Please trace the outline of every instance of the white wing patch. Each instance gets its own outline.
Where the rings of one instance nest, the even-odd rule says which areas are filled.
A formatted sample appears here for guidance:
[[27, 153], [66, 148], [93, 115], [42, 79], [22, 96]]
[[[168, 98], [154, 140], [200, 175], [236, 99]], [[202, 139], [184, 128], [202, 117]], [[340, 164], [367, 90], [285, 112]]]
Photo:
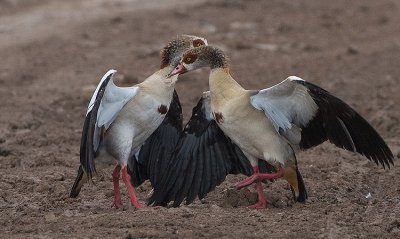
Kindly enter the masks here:
[[[292, 76], [272, 87], [264, 89], [258, 92], [259, 93], [251, 97], [251, 103], [257, 110], [262, 110], [273, 125], [277, 132], [291, 134], [295, 132], [288, 133], [287, 130], [292, 128], [293, 124], [299, 127], [305, 126], [314, 116], [318, 109], [317, 105], [314, 101], [309, 93], [307, 88], [302, 85], [295, 82], [296, 81], [304, 81], [300, 78]], [[294, 138], [298, 138], [297, 134]]]
[[97, 125], [100, 127], [104, 126], [107, 129], [117, 116], [120, 111], [128, 101], [130, 101], [137, 93], [140, 87], [117, 87], [111, 79], [105, 90], [103, 98], [100, 105], [97, 120]]
[[98, 93], [101, 86], [106, 79], [111, 75], [111, 78], [106, 87], [97, 112], [97, 116], [96, 120], [95, 131], [93, 137], [93, 141], [94, 149], [97, 150], [100, 141], [101, 131], [102, 128], [107, 129], [112, 123], [118, 115], [118, 114], [128, 101], [130, 101], [137, 93], [140, 87], [119, 87], [114, 84], [112, 77], [116, 72], [115, 70], [109, 70], [102, 78], [93, 95], [89, 104], [87, 114], [91, 111], [95, 102]]
[[117, 70], [111, 69], [103, 76], [98, 85], [96, 88], [95, 92], [93, 94], [89, 103], [86, 115], [92, 110], [94, 104], [99, 90], [104, 81], [111, 75], [115, 74]]

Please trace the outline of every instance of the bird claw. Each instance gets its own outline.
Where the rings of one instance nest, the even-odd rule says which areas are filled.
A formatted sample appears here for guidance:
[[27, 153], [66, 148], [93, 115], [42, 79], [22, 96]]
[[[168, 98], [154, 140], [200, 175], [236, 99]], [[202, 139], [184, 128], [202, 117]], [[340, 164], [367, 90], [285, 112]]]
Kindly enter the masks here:
[[147, 206], [143, 204], [139, 203], [141, 202], [135, 201], [137, 202], [131, 202], [132, 206], [133, 206], [137, 209], [146, 208]]
[[251, 209], [265, 209], [267, 205], [266, 201], [260, 201], [252, 205], [246, 206], [244, 207]]
[[121, 201], [114, 201], [112, 205], [111, 204], [111, 208], [117, 208], [115, 209], [123, 208], [123, 205]]

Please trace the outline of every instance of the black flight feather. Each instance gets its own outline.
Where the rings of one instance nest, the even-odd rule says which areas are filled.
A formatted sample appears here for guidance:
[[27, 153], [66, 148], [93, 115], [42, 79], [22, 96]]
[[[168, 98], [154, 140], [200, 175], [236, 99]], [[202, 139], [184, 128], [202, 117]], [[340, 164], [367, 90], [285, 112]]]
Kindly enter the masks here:
[[145, 180], [149, 179], [153, 187], [158, 183], [161, 174], [165, 171], [169, 161], [178, 141], [179, 137], [183, 127], [182, 116], [182, 108], [176, 91], [174, 91], [172, 100], [170, 104], [169, 109], [162, 123], [145, 142], [141, 148], [137, 159], [134, 154], [128, 162], [128, 171], [131, 177], [131, 181], [135, 187], [141, 185]]
[[370, 124], [351, 107], [325, 90], [311, 83], [304, 81], [295, 80], [294, 82], [301, 84], [308, 88], [308, 91], [314, 100], [318, 107], [318, 111], [314, 117], [306, 126], [302, 128], [300, 146], [304, 150], [318, 145], [327, 140], [328, 140], [337, 146], [363, 155], [377, 164], [381, 164], [384, 168], [392, 166], [394, 157], [392, 152], [382, 138]]
[[178, 206], [186, 199], [185, 203], [189, 204], [197, 197], [201, 198], [205, 197], [207, 193], [211, 191], [224, 180], [227, 174], [232, 173], [236, 174], [240, 173], [250, 176], [252, 173], [252, 168], [248, 160], [238, 146], [237, 146], [227, 137], [223, 133], [214, 120], [208, 120], [204, 111], [203, 102], [203, 97], [193, 109], [192, 116], [181, 135], [181, 136], [167, 168], [160, 181], [160, 183], [155, 186], [153, 195], [149, 198], [149, 204], [165, 206], [172, 200], [174, 207]]
[[[97, 126], [97, 120], [98, 112], [102, 98], [103, 98], [106, 87], [112, 77], [111, 73], [103, 82], [99, 88], [94, 102], [91, 110], [87, 113], [84, 124], [82, 132], [80, 151], [80, 162], [89, 179], [92, 177], [93, 172], [96, 172], [94, 161], [94, 158], [96, 155], [95, 149], [93, 143], [95, 129]], [[100, 136], [100, 144], [102, 140]]]

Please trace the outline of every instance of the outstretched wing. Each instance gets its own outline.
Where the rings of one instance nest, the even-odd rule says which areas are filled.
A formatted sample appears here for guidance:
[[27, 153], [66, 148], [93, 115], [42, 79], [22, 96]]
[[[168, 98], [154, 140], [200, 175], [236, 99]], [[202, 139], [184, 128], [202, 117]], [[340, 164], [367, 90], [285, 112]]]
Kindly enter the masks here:
[[205, 197], [207, 193], [211, 191], [225, 179], [226, 175], [242, 173], [248, 176], [252, 173], [252, 169], [248, 160], [238, 146], [232, 143], [230, 139], [225, 136], [212, 117], [210, 106], [209, 93], [204, 93], [197, 105], [192, 112], [192, 116], [181, 135], [174, 153], [167, 168], [162, 177], [159, 184], [155, 186], [153, 194], [149, 200], [149, 204], [160, 205], [165, 205], [174, 200], [173, 206], [179, 206], [182, 201], [186, 199], [186, 204], [191, 203], [197, 196], [201, 199]]
[[183, 123], [182, 110], [177, 92], [174, 90], [173, 98], [168, 111], [162, 123], [145, 142], [141, 148], [139, 153], [138, 158], [134, 154], [128, 162], [128, 167], [133, 185], [136, 187], [143, 183], [145, 180], [149, 179], [153, 186], [157, 184], [161, 174], [165, 171], [169, 161], [178, 141], [179, 136], [183, 129]]
[[125, 104], [137, 94], [139, 87], [117, 87], [112, 80], [112, 76], [115, 74], [116, 70], [109, 70], [103, 77], [97, 87], [89, 103], [89, 104], [85, 120], [82, 133], [80, 151], [80, 162], [89, 178], [91, 178], [93, 172], [95, 172], [95, 168], [94, 159], [98, 151], [99, 146], [103, 138], [103, 135], [108, 128], [112, 123]]
[[275, 86], [259, 91], [251, 97], [251, 104], [256, 108], [263, 111], [278, 132], [289, 140], [293, 144], [299, 145], [303, 149], [308, 149], [328, 140], [337, 146], [363, 155], [377, 164], [390, 168], [390, 164], [393, 164], [393, 154], [387, 145], [381, 137], [370, 124], [353, 109], [348, 105], [325, 90], [311, 83], [305, 81], [297, 77], [291, 76]]

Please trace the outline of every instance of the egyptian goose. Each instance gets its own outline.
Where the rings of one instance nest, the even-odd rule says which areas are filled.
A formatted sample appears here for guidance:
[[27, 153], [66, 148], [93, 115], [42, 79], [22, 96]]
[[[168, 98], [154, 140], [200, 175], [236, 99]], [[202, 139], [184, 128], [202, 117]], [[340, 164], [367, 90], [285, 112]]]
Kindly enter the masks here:
[[[133, 185], [137, 185], [149, 178], [154, 180], [162, 169], [158, 168], [167, 164], [163, 160], [173, 149], [181, 130], [182, 120], [180, 105], [174, 87], [178, 75], [170, 76], [169, 74], [179, 62], [182, 55], [186, 50], [208, 44], [205, 38], [184, 35], [170, 42], [161, 52], [161, 68], [141, 83], [130, 87], [119, 87], [114, 84], [112, 78], [116, 71], [112, 69], [106, 73], [98, 85], [89, 103], [83, 128], [80, 151], [80, 165], [77, 177], [71, 191], [70, 196], [74, 198], [78, 195], [83, 184], [90, 179], [96, 171], [95, 163], [101, 165], [110, 164], [117, 160], [117, 164], [113, 172], [114, 198], [113, 207], [122, 208], [122, 203], [119, 184], [120, 173], [122, 170], [122, 178], [126, 186], [132, 205], [136, 208], [143, 207], [136, 196]], [[160, 137], [160, 133], [165, 135]]]
[[[203, 67], [210, 67], [209, 84], [210, 93], [204, 93], [199, 103], [201, 108], [194, 110], [194, 114], [185, 129], [184, 135], [178, 145], [170, 166], [149, 201], [155, 205], [164, 205], [173, 200], [173, 206], [178, 206], [186, 197], [186, 203], [192, 202], [196, 196], [203, 197], [219, 183], [232, 171], [248, 174], [248, 170], [242, 166], [246, 160], [252, 165], [252, 175], [236, 185], [239, 189], [254, 183], [258, 194], [258, 202], [249, 208], [266, 208], [266, 203], [261, 182], [263, 180], [272, 180], [282, 177], [287, 180], [297, 201], [303, 202], [308, 198], [302, 177], [297, 166], [295, 148], [307, 149], [318, 145], [327, 140], [339, 147], [361, 154], [386, 168], [393, 164], [393, 154], [382, 138], [367, 121], [348, 105], [325, 90], [311, 83], [294, 76], [289, 77], [275, 86], [261, 90], [246, 90], [237, 83], [229, 73], [227, 58], [221, 50], [210, 46], [205, 46], [196, 49], [192, 49], [184, 54], [180, 63], [170, 75], [181, 74]], [[264, 161], [275, 167], [275, 171], [271, 173], [260, 172], [259, 161]], [[237, 145], [242, 152], [233, 157], [225, 148], [230, 144]], [[216, 141], [222, 141], [226, 142], [218, 149], [208, 147], [218, 147]], [[223, 131], [223, 137], [219, 131]]]

